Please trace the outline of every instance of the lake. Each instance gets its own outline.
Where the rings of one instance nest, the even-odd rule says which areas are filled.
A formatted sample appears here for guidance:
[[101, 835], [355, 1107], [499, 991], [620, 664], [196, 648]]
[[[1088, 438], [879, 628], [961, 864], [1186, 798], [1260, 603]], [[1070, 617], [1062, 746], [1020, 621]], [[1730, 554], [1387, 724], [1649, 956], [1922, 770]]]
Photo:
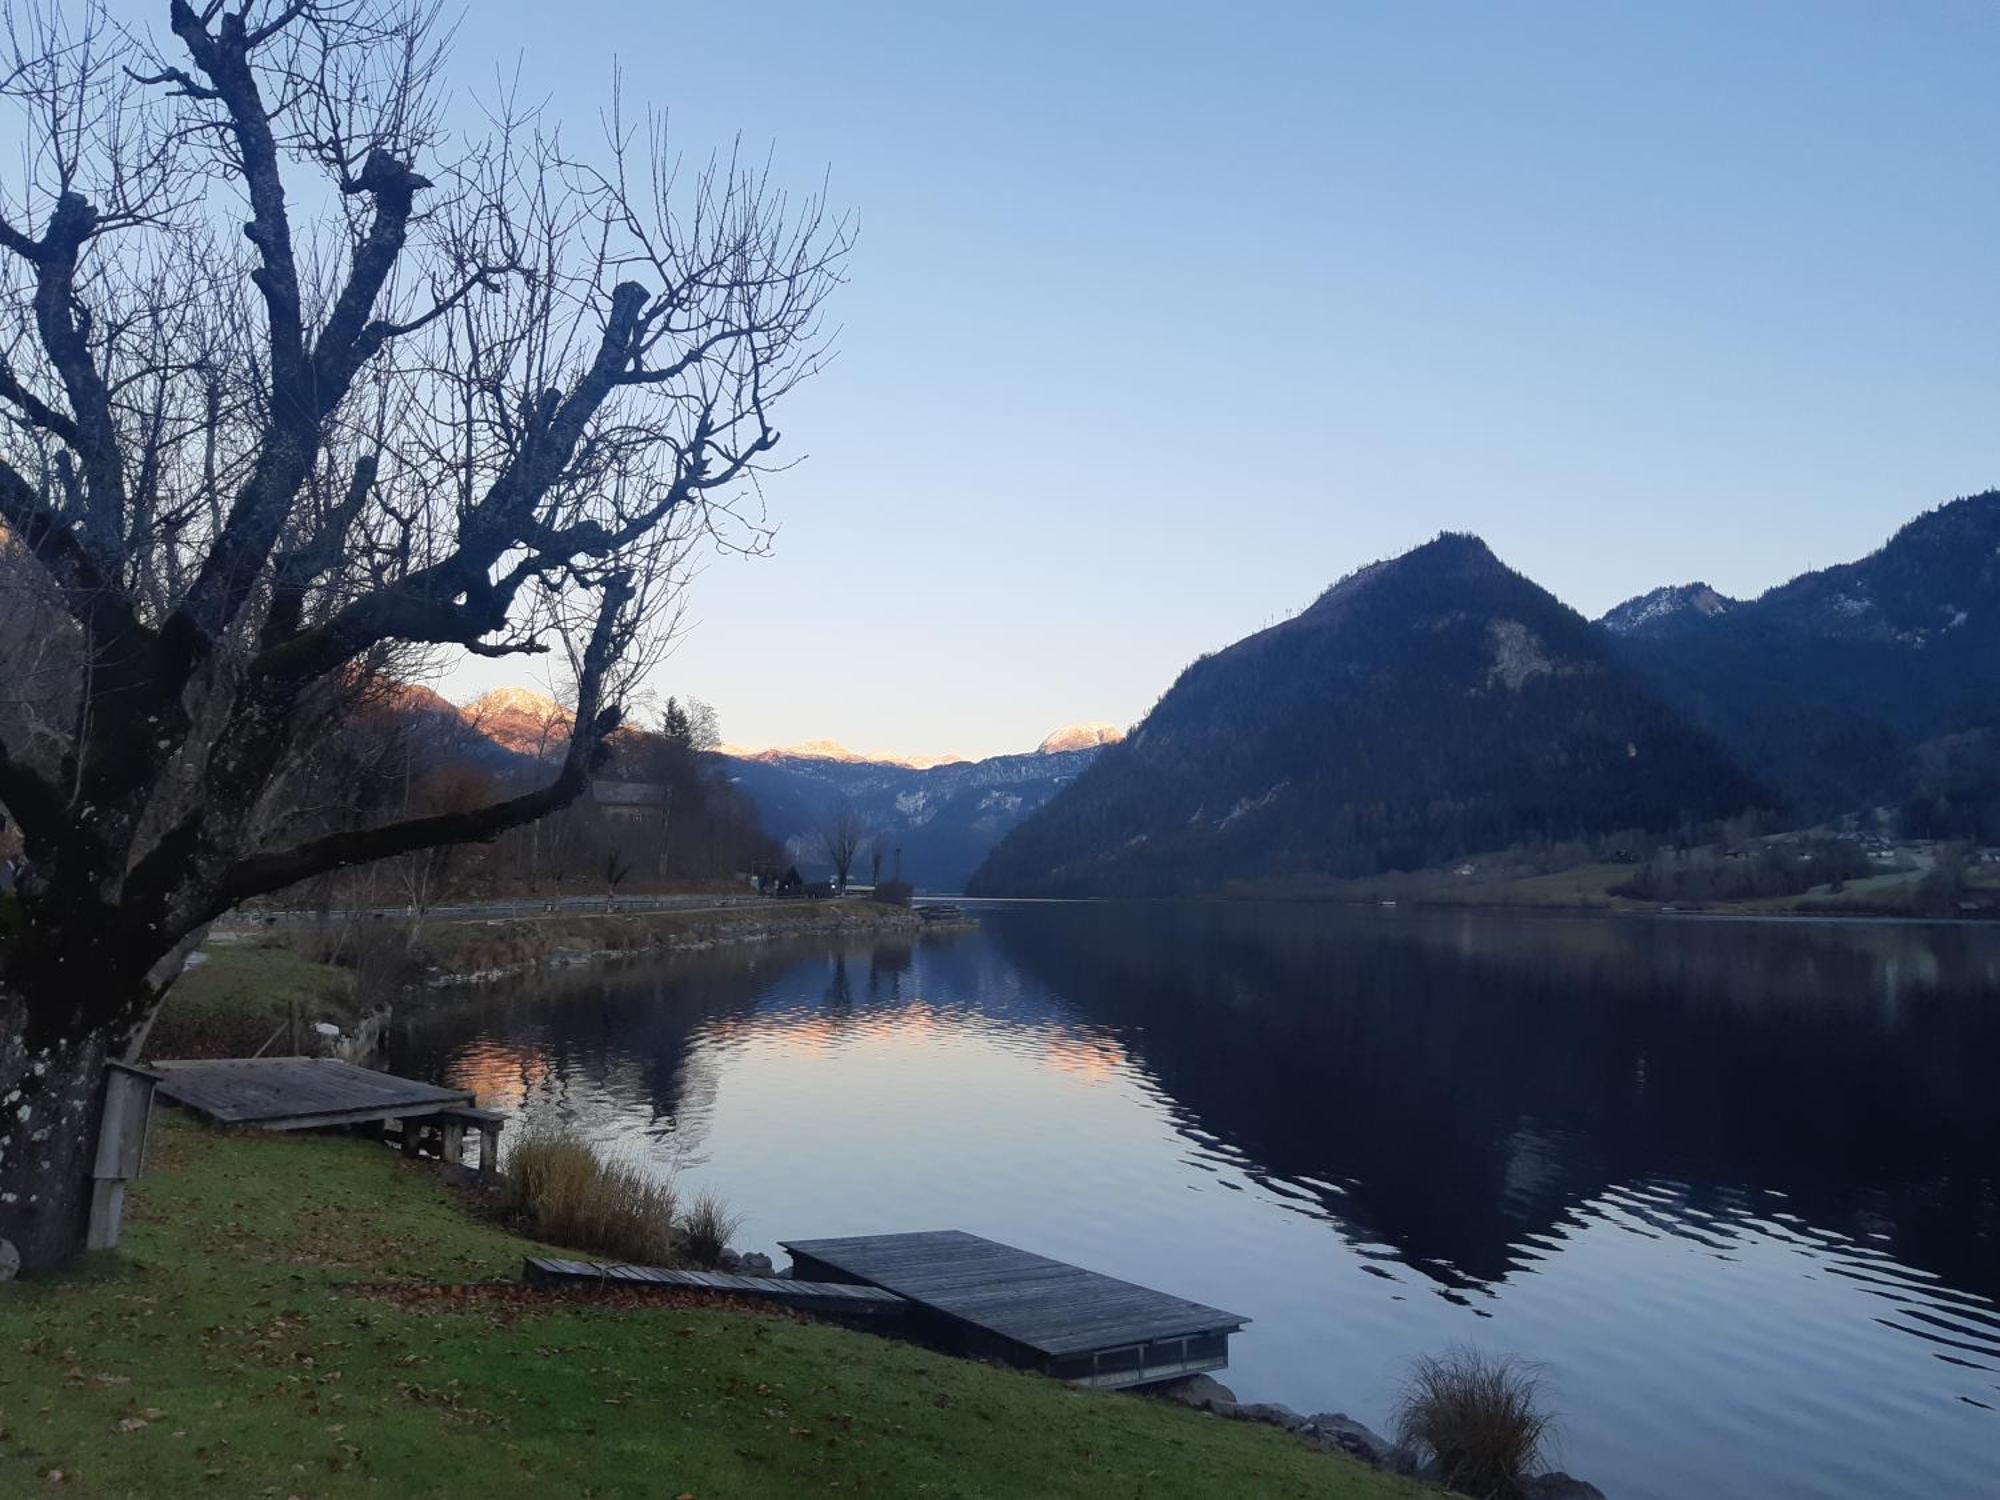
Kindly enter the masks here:
[[1416, 1355], [1470, 1343], [1537, 1361], [1564, 1428], [1559, 1464], [1622, 1497], [2000, 1495], [2000, 930], [1990, 926], [1607, 917], [1270, 905], [1027, 904], [978, 907], [980, 931], [853, 946], [744, 948], [621, 969], [574, 970], [447, 996], [397, 1028], [394, 1067], [474, 1088], [496, 1107], [568, 1119], [693, 1187], [713, 1186], [747, 1217], [738, 1245], [775, 1252], [778, 1239], [957, 1226], [1249, 1315], [1224, 1378], [1242, 1396], [1386, 1424], [1402, 1376]]

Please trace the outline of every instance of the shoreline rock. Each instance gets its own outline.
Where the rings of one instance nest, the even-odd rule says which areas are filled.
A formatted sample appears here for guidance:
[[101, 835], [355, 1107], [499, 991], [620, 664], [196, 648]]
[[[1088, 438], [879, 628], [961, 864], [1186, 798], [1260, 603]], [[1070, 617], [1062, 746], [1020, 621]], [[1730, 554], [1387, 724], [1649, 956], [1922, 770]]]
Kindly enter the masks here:
[[718, 923], [660, 930], [646, 944], [614, 948], [554, 948], [519, 961], [475, 970], [432, 969], [415, 988], [423, 992], [487, 983], [547, 970], [692, 953], [749, 944], [875, 933], [915, 934], [970, 929], [976, 922], [927, 923], [910, 908], [885, 907], [860, 919], [850, 914], [804, 920], [787, 911], [772, 912], [767, 920]]
[[[1305, 1415], [1279, 1403], [1241, 1403], [1232, 1389], [1209, 1375], [1195, 1375], [1145, 1389], [1142, 1394], [1234, 1420], [1257, 1422], [1294, 1434], [1322, 1450], [1340, 1453], [1379, 1470], [1434, 1483], [1439, 1479], [1414, 1453], [1340, 1411]], [[1560, 1471], [1549, 1471], [1523, 1480], [1522, 1500], [1607, 1500], [1600, 1488]]]

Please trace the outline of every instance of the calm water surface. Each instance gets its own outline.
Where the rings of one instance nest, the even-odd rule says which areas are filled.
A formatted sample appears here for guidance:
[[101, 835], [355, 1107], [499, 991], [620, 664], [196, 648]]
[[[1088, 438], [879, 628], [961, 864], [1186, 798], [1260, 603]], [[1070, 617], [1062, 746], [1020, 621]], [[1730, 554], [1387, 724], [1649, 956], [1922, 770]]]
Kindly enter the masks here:
[[1469, 1342], [1540, 1361], [1564, 1423], [1563, 1464], [1620, 1496], [2000, 1496], [2000, 931], [1990, 927], [1748, 923], [1286, 907], [1043, 905], [983, 909], [980, 932], [854, 947], [745, 949], [612, 972], [583, 972], [459, 996], [402, 1027], [395, 1064], [477, 1089], [496, 1106], [568, 1119], [747, 1212], [740, 1243], [775, 1251], [779, 1239], [958, 1226], [1251, 1315], [1226, 1377], [1242, 1396], [1384, 1421], [1412, 1357]]

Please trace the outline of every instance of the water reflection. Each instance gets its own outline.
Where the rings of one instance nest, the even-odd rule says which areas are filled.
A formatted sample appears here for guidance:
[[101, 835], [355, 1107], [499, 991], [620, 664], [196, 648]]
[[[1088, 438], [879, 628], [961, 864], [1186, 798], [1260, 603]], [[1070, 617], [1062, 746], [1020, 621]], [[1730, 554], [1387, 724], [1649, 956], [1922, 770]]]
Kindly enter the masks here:
[[1376, 916], [1314, 908], [1063, 908], [993, 928], [1006, 955], [1058, 994], [1087, 997], [1092, 1014], [1131, 1031], [1146, 1062], [1187, 1115], [1281, 1178], [1332, 1181], [1320, 1202], [1328, 1214], [1443, 1281], [1491, 1282], [1507, 1275], [1519, 1244], [1616, 1182], [1660, 1181], [1678, 1206], [1670, 1232], [1691, 1233], [1740, 1209], [1745, 1186], [1785, 1195], [1797, 1214], [1886, 1246], [1896, 1257], [1987, 1293], [2000, 1292], [2000, 1215], [1994, 1190], [2000, 1149], [2000, 942], [1988, 928], [1491, 918], [1474, 914]]
[[613, 975], [579, 972], [449, 1002], [398, 1037], [399, 1064], [459, 1081], [507, 1109], [559, 1112], [663, 1165], [712, 1180], [751, 1215], [751, 1239], [960, 1225], [1253, 1313], [1236, 1369], [1246, 1393], [1379, 1415], [1408, 1356], [1459, 1338], [1482, 1340], [1547, 1361], [1569, 1417], [1573, 1465], [1627, 1495], [2000, 1493], [2000, 1102], [2000, 932], [1972, 927], [1631, 921], [1327, 909], [1131, 905], [991, 910], [981, 933], [953, 941], [713, 955]]

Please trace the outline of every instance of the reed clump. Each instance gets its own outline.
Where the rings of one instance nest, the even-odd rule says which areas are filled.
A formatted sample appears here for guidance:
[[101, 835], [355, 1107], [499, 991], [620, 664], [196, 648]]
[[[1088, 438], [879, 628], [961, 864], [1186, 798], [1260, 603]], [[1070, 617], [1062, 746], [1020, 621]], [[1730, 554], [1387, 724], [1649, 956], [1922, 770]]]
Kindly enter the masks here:
[[1397, 1434], [1403, 1443], [1435, 1466], [1435, 1478], [1447, 1488], [1478, 1500], [1516, 1500], [1542, 1458], [1553, 1433], [1553, 1418], [1542, 1409], [1536, 1368], [1517, 1359], [1463, 1347], [1420, 1359], [1413, 1368], [1397, 1411]]
[[546, 1242], [631, 1263], [673, 1264], [680, 1244], [674, 1190], [633, 1163], [607, 1158], [573, 1129], [560, 1126], [529, 1126], [515, 1139], [507, 1164], [508, 1205], [533, 1236]]
[[719, 1266], [731, 1239], [741, 1227], [742, 1216], [729, 1210], [725, 1203], [712, 1191], [704, 1190], [687, 1205], [681, 1216], [679, 1226], [680, 1249], [687, 1260], [696, 1267], [707, 1269]]

